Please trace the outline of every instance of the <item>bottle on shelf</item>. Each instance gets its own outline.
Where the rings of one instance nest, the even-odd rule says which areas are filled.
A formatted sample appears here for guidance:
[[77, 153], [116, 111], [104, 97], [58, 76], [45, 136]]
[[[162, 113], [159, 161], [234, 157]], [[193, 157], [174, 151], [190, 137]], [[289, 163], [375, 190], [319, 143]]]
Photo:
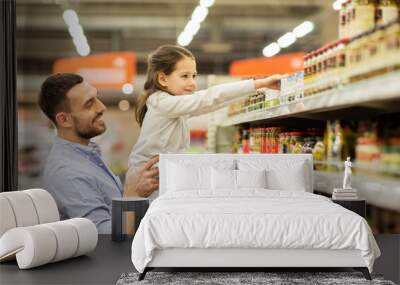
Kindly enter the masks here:
[[375, 21], [376, 25], [385, 25], [395, 20], [399, 17], [399, 12], [400, 6], [398, 1], [396, 0], [377, 0], [376, 6], [375, 17]]
[[339, 12], [339, 39], [344, 38], [349, 36], [347, 27], [348, 27], [347, 19], [348, 15], [348, 1], [346, 1], [342, 3], [342, 7]]
[[348, 35], [351, 37], [355, 37], [372, 29], [375, 27], [375, 7], [376, 3], [375, 0], [350, 0], [347, 6], [349, 12], [348, 17], [348, 27], [349, 31]]

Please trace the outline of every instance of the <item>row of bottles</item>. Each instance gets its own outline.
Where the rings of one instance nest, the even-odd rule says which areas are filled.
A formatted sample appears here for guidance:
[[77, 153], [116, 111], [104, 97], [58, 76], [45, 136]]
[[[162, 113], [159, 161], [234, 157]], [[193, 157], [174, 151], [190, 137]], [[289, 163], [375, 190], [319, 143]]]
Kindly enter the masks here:
[[339, 38], [352, 38], [370, 30], [378, 26], [385, 25], [394, 20], [399, 16], [400, 1], [396, 0], [348, 0], [343, 3], [339, 15]]
[[268, 110], [275, 107], [300, 100], [304, 97], [304, 72], [298, 72], [284, 76], [281, 80], [281, 86], [280, 90], [264, 89], [257, 90], [255, 93], [248, 96], [243, 100], [230, 104], [228, 110], [228, 116], [235, 116], [241, 114], [258, 112]]
[[300, 100], [304, 97], [317, 94], [356, 82], [383, 75], [400, 69], [400, 18], [399, 18], [385, 25], [378, 26], [353, 38], [345, 38], [329, 43], [322, 47], [305, 55], [304, 60], [304, 72], [299, 72], [288, 75], [281, 79], [281, 91], [265, 89], [266, 90], [259, 90], [242, 101], [231, 104], [228, 110], [228, 116], [233, 116], [245, 113], [264, 111], [277, 106], [292, 103]]
[[304, 95], [309, 96], [344, 85], [376, 76], [391, 72], [400, 68], [400, 18], [385, 25], [374, 28], [355, 37], [350, 39], [346, 38], [330, 43], [317, 50], [306, 54], [304, 60]]
[[298, 72], [285, 76], [281, 81], [281, 91], [267, 89], [263, 90], [259, 90], [245, 99], [230, 105], [228, 111], [228, 116], [233, 116], [245, 113], [264, 111], [277, 106], [295, 102], [300, 100], [304, 97], [320, 93], [353, 83], [389, 73], [400, 69], [400, 18], [387, 24], [374, 28], [353, 38], [346, 38], [335, 41], [305, 55], [304, 60], [304, 72]]
[[[315, 166], [317, 170], [321, 170], [336, 171], [339, 164], [349, 156], [353, 158], [356, 166], [357, 172], [378, 175], [383, 174], [393, 176], [400, 176], [400, 128], [395, 122], [392, 117], [390, 120], [385, 118], [374, 121], [362, 121], [358, 122], [350, 121], [327, 121], [325, 129], [312, 128], [294, 129], [281, 126], [260, 126], [252, 128], [247, 128], [241, 127], [237, 129], [236, 137], [232, 145], [232, 151], [235, 153], [290, 153], [294, 154], [303, 153], [312, 153], [314, 157]], [[393, 118], [400, 118], [398, 115]]]

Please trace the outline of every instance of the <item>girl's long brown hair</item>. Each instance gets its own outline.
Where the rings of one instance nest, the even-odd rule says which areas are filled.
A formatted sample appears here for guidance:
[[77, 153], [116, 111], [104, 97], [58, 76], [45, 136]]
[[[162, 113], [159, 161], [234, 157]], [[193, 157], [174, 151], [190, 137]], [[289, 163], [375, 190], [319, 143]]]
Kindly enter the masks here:
[[166, 91], [164, 87], [159, 84], [158, 80], [158, 76], [161, 71], [167, 75], [171, 74], [174, 70], [177, 62], [185, 57], [194, 58], [193, 54], [188, 50], [182, 47], [173, 45], [164, 45], [159, 47], [156, 51], [149, 55], [148, 60], [148, 65], [147, 70], [146, 81], [144, 85], [144, 93], [138, 99], [136, 107], [136, 111], [135, 115], [136, 119], [140, 126], [142, 126], [145, 115], [147, 111], [146, 101], [150, 95], [159, 90]]

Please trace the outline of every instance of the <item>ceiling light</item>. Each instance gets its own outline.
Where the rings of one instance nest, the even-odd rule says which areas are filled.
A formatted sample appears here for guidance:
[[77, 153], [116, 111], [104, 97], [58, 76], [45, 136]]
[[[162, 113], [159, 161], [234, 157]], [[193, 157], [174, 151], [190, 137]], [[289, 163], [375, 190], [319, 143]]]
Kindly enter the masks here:
[[84, 35], [84, 31], [82, 27], [79, 23], [79, 19], [77, 14], [74, 10], [70, 9], [68, 9], [64, 11], [62, 16], [64, 20], [68, 27], [68, 31], [70, 35], [71, 36], [76, 49], [77, 53], [82, 56], [86, 56], [90, 54], [90, 47], [87, 40], [86, 36]]
[[289, 32], [287, 33], [278, 39], [278, 43], [281, 48], [285, 48], [291, 45], [296, 41], [296, 37], [295, 36], [292, 32]]
[[184, 32], [189, 34], [193, 36], [194, 35], [197, 33], [200, 27], [200, 23], [196, 22], [197, 21], [190, 20], [187, 24], [184, 29]]
[[336, 0], [332, 5], [333, 9], [337, 11], [338, 11], [342, 8], [342, 4], [347, 1], [345, 0]]
[[186, 46], [189, 45], [193, 38], [193, 36], [185, 32], [182, 32], [179, 36], [177, 40], [178, 44], [182, 46]]
[[208, 13], [208, 9], [204, 7], [200, 6], [197, 6], [194, 10], [192, 14], [192, 20], [193, 20], [200, 23], [207, 17]]
[[122, 87], [122, 91], [123, 93], [128, 95], [133, 93], [134, 89], [134, 86], [130, 83], [125, 83]]
[[79, 24], [79, 19], [77, 14], [74, 10], [70, 9], [63, 11], [63, 18], [65, 22], [68, 26], [76, 25]]
[[78, 54], [82, 56], [86, 56], [90, 54], [90, 49], [89, 45], [85, 44], [87, 45], [84, 45], [76, 47]]
[[179, 35], [177, 39], [177, 43], [182, 46], [188, 46], [193, 39], [193, 38], [200, 28], [200, 24], [205, 20], [208, 14], [208, 7], [210, 7], [214, 4], [215, 0], [200, 0], [199, 2], [199, 6], [196, 6], [192, 13], [190, 21], [187, 23], [184, 29]]
[[312, 31], [314, 30], [314, 25], [313, 23], [309, 21], [306, 21], [296, 27], [293, 31], [294, 35], [298, 38], [300, 38], [308, 34]]
[[275, 42], [270, 44], [263, 49], [263, 55], [267, 57], [271, 57], [279, 53], [281, 49], [279, 45]]
[[73, 43], [74, 43], [76, 47], [81, 47], [87, 45], [88, 45], [87, 39], [85, 35], [81, 34], [82, 35], [78, 35], [78, 36], [73, 38]]
[[212, 6], [214, 4], [214, 0], [200, 0], [200, 6], [207, 8]]
[[83, 35], [84, 32], [83, 29], [80, 24], [76, 24], [78, 25], [73, 25], [69, 26], [68, 30], [71, 36], [72, 37], [74, 38]]

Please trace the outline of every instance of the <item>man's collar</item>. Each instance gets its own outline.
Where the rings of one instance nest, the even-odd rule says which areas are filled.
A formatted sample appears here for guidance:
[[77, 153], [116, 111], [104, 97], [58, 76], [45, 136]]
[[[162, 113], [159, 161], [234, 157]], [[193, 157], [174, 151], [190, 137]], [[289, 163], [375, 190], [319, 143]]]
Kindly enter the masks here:
[[88, 145], [85, 145], [69, 141], [62, 138], [58, 136], [56, 136], [55, 141], [56, 139], [56, 143], [67, 145], [88, 155], [95, 154], [101, 155], [101, 151], [99, 146], [95, 143], [90, 141]]

